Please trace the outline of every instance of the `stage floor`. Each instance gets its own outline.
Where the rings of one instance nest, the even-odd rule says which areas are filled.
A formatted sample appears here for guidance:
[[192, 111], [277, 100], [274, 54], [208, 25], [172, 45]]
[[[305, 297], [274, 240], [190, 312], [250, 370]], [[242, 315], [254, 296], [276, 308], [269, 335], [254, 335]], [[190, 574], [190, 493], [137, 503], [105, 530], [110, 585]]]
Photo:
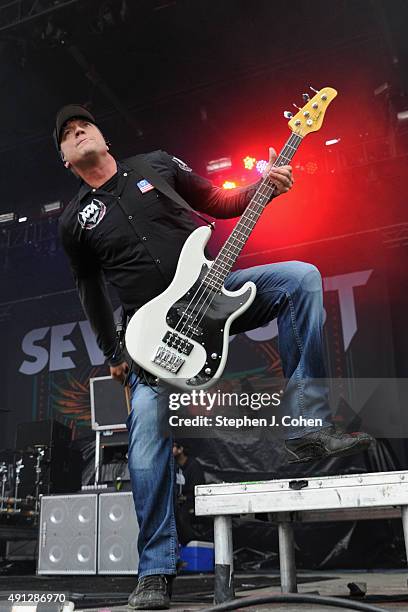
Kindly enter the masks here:
[[[349, 590], [346, 585], [351, 582], [360, 583], [364, 581], [367, 585], [367, 597], [359, 600], [393, 612], [408, 612], [408, 588], [407, 584], [408, 572], [402, 570], [384, 571], [367, 572], [359, 571], [307, 572], [298, 572], [299, 583], [302, 578], [306, 581], [298, 587], [299, 593], [318, 593], [323, 596], [332, 596], [349, 597]], [[258, 605], [254, 607], [241, 608], [242, 611], [254, 612], [260, 610], [265, 611], [269, 610], [278, 612], [333, 612], [340, 609], [349, 610], [348, 608], [343, 608], [306, 604], [280, 604], [272, 604]], [[172, 612], [186, 612], [211, 607], [211, 600], [207, 599], [201, 603], [191, 601], [177, 602], [177, 593], [180, 589], [176, 589], [176, 595], [171, 607]], [[279, 594], [281, 590], [277, 585], [270, 588], [257, 588], [239, 592], [239, 597], [250, 596], [250, 597], [263, 596], [269, 592]], [[129, 612], [129, 608], [125, 606], [106, 606], [113, 612]], [[262, 575], [262, 579], [269, 579], [276, 585], [278, 574], [273, 572]], [[254, 574], [239, 574], [237, 577], [246, 579], [244, 583], [250, 584], [254, 578]], [[190, 580], [194, 577], [183, 576], [176, 579], [180, 582]], [[88, 609], [87, 612], [99, 612], [100, 608]], [[401, 601], [390, 601], [392, 597]], [[378, 595], [383, 597], [373, 597]]]
[[[122, 612], [130, 612], [125, 603], [128, 594], [136, 585], [136, 576], [34, 576], [10, 575], [0, 577], [0, 598], [7, 591], [17, 591], [67, 592], [75, 603], [75, 610], [91, 612], [103, 611]], [[408, 571], [402, 570], [364, 571], [298, 571], [298, 592], [318, 595], [349, 598], [348, 582], [367, 583], [367, 596], [359, 600], [393, 612], [408, 612]], [[213, 578], [212, 574], [180, 575], [174, 584], [174, 596], [171, 608], [172, 612], [187, 612], [212, 607]], [[263, 573], [238, 573], [235, 578], [237, 597], [259, 597], [269, 594], [280, 594], [279, 575], [276, 570]], [[341, 609], [336, 607], [308, 604], [287, 604], [278, 603], [261, 605], [239, 609], [251, 612], [269, 610], [287, 612], [327, 612]]]

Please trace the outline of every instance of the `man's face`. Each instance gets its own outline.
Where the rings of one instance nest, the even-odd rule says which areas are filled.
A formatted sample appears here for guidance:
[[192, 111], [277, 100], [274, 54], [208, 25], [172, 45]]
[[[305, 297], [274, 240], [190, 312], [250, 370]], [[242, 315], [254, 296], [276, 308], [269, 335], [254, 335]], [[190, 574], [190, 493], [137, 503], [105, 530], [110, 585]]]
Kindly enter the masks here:
[[96, 161], [99, 156], [106, 154], [108, 148], [101, 132], [96, 126], [85, 119], [71, 119], [65, 124], [62, 131], [60, 147], [67, 167], [74, 166], [80, 166], [87, 162]]
[[182, 447], [179, 446], [175, 444], [173, 446], [173, 455], [174, 457], [178, 457], [182, 452], [183, 451]]

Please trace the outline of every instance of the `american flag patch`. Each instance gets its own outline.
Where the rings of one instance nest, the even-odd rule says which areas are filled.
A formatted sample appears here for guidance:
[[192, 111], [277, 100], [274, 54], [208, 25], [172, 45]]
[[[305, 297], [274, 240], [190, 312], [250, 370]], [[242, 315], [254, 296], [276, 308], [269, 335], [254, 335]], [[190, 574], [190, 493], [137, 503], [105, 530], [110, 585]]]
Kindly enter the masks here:
[[155, 188], [154, 187], [154, 186], [149, 183], [145, 178], [137, 183], [137, 186], [142, 193], [145, 193]]

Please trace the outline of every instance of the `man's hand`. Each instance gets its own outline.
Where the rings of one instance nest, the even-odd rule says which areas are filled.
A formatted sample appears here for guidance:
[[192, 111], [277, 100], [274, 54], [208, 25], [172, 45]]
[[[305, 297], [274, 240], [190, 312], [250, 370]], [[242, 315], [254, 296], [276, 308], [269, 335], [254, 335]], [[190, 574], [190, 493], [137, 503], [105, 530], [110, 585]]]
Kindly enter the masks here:
[[292, 188], [294, 181], [292, 174], [292, 167], [289, 165], [285, 165], [274, 168], [273, 163], [277, 156], [276, 151], [271, 146], [269, 149], [269, 161], [262, 178], [270, 177], [269, 178], [276, 186], [274, 193], [274, 197], [287, 192]]
[[125, 361], [120, 364], [115, 366], [110, 366], [110, 373], [113, 379], [117, 380], [118, 381], [122, 384], [124, 382], [129, 370], [129, 366], [127, 362], [126, 363]]

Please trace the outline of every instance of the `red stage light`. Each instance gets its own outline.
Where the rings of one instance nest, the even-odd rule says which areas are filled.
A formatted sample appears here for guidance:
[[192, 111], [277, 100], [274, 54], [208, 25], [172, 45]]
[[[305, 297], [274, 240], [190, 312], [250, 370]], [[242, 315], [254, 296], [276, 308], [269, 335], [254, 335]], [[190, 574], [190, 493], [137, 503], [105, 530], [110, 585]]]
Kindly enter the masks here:
[[259, 160], [256, 164], [256, 170], [257, 170], [259, 174], [263, 174], [265, 170], [268, 163], [267, 161], [263, 160]]
[[243, 158], [244, 167], [249, 170], [252, 170], [254, 167], [256, 163], [256, 158], [249, 156], [245, 156], [247, 157]]
[[225, 181], [222, 186], [223, 186], [224, 189], [232, 189], [236, 188], [236, 183], [233, 181]]

